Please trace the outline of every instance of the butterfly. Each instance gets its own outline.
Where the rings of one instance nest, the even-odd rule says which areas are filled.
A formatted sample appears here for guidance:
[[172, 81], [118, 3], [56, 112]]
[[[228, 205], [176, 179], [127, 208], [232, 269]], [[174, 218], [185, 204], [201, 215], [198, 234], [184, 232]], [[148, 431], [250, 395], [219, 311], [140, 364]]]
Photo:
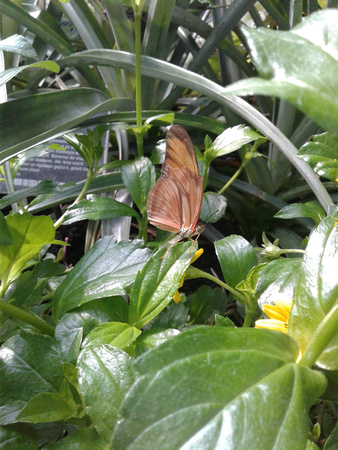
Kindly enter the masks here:
[[189, 136], [182, 126], [178, 125], [173, 125], [167, 133], [165, 161], [162, 166], [161, 175], [149, 193], [147, 201], [147, 213], [149, 222], [158, 228], [174, 233], [178, 233], [178, 240], [198, 235], [204, 231], [204, 225], [198, 222], [200, 213], [203, 194], [203, 177], [199, 173], [196, 155], [193, 145]]

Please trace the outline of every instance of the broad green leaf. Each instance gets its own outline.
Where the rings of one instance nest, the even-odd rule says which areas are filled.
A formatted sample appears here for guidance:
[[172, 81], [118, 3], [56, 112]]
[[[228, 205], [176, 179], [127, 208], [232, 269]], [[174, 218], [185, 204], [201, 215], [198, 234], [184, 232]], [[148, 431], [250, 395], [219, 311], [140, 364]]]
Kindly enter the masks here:
[[241, 236], [236, 235], [232, 235], [216, 242], [215, 244], [216, 253], [221, 266], [222, 272], [225, 280], [231, 287], [235, 288], [240, 281], [245, 280], [250, 269], [257, 264], [257, 259], [255, 251], [248, 241]]
[[99, 240], [95, 245], [77, 264], [67, 276], [56, 292], [53, 304], [53, 314], [56, 319], [66, 312], [92, 300], [117, 295], [122, 295], [126, 293], [126, 288], [134, 281], [138, 271], [143, 267], [151, 254], [150, 250], [144, 247], [143, 241], [134, 242], [124, 241], [117, 243], [113, 237], [106, 237]]
[[214, 289], [210, 287], [205, 285], [198, 288], [192, 296], [191, 301], [187, 302], [190, 308], [189, 317], [189, 325], [196, 324], [204, 324], [210, 317], [213, 321], [212, 313], [214, 316], [216, 312], [220, 314], [224, 314], [226, 310], [227, 304], [227, 298], [224, 292], [219, 288]]
[[[227, 448], [231, 449], [246, 448], [305, 448], [308, 431], [308, 420], [307, 411], [311, 405], [325, 389], [326, 380], [323, 374], [295, 364], [299, 351], [295, 342], [287, 335], [266, 330], [248, 329], [237, 329], [225, 327], [199, 327], [188, 330], [141, 356], [137, 361], [137, 366], [143, 375], [134, 384], [122, 404], [120, 411], [121, 418], [116, 428], [114, 448], [159, 448], [163, 449], [184, 448]], [[262, 416], [264, 420], [264, 433], [262, 429]]]
[[78, 417], [78, 410], [82, 409], [75, 403], [67, 381], [65, 380], [62, 385], [59, 393], [51, 393], [47, 392], [39, 394], [30, 400], [17, 417], [17, 420], [24, 422], [34, 423], [62, 421], [66, 421], [73, 417]]
[[283, 208], [273, 216], [280, 219], [290, 219], [298, 217], [309, 217], [313, 219], [317, 226], [325, 217], [325, 211], [319, 203], [320, 202], [312, 201], [311, 202], [301, 203], [296, 203], [290, 204]]
[[[261, 78], [251, 78], [237, 82], [227, 88], [223, 92], [228, 95], [246, 95], [250, 93], [275, 96], [287, 100], [310, 117], [325, 130], [335, 133], [338, 116], [338, 86], [336, 80], [336, 75], [338, 68], [338, 61], [329, 53], [322, 48], [322, 38], [310, 40], [300, 35], [299, 30], [289, 32], [272, 30], [263, 27], [258, 29], [242, 28], [256, 66]], [[332, 34], [325, 35], [325, 39], [332, 47], [337, 45], [337, 39], [333, 28], [325, 29]], [[318, 27], [313, 27], [315, 23], [315, 16], [311, 20], [312, 32], [314, 36], [321, 33], [323, 26], [323, 20], [318, 21]], [[326, 10], [326, 16], [334, 16], [336, 21], [338, 20], [338, 13], [335, 9]], [[302, 23], [303, 31], [306, 30], [307, 18]]]
[[[111, 99], [101, 91], [89, 88], [74, 88], [20, 98], [4, 103], [0, 105], [0, 114], [9, 119], [2, 123], [0, 130], [0, 164], [21, 152], [27, 148], [47, 140], [57, 135], [63, 134], [76, 127], [80, 123], [98, 113], [116, 109], [131, 108], [132, 101], [125, 99]], [[29, 127], [25, 126], [24, 118], [29, 115], [33, 125]], [[17, 120], [8, 120], [14, 116]]]
[[24, 307], [41, 304], [43, 291], [48, 282], [51, 277], [55, 277], [61, 275], [66, 267], [50, 259], [46, 259], [36, 264], [32, 270], [21, 273], [19, 277], [12, 281], [5, 293], [3, 299], [18, 307]]
[[138, 273], [133, 286], [130, 298], [129, 313], [129, 323], [134, 326], [140, 329], [162, 311], [170, 302], [181, 281], [183, 275], [195, 253], [195, 246], [190, 242], [174, 244], [168, 253], [166, 248], [159, 250], [147, 263], [142, 270]]
[[[139, 355], [147, 351], [152, 348], [156, 347], [160, 345], [164, 342], [180, 333], [180, 331], [176, 329], [168, 328], [170, 329], [160, 330], [154, 329], [143, 331], [141, 335], [137, 339], [135, 343], [135, 354]], [[177, 306], [179, 305], [174, 305]]]
[[58, 392], [64, 377], [62, 370], [62, 362], [57, 344], [55, 340], [44, 335], [21, 332], [21, 335], [14, 336], [7, 341], [3, 345], [0, 350], [0, 370], [2, 375], [0, 378], [0, 424], [4, 424], [15, 423], [18, 413], [26, 406], [27, 402], [40, 393], [47, 392]]
[[60, 191], [60, 188], [55, 182], [47, 180], [42, 181], [36, 186], [30, 188], [26, 188], [15, 192], [11, 194], [6, 195], [0, 199], [0, 210], [16, 202], [28, 197], [33, 197], [44, 194], [51, 194]]
[[[335, 225], [337, 220], [335, 216], [329, 216], [311, 233], [302, 265], [301, 265], [298, 283], [295, 293], [293, 306], [291, 311], [289, 323], [289, 333], [298, 343], [302, 352], [305, 350], [313, 334], [322, 321], [334, 306], [338, 296], [337, 263], [338, 235], [338, 227]], [[331, 370], [338, 370], [338, 334], [334, 339], [332, 339], [319, 359], [316, 363], [323, 368]]]
[[79, 374], [79, 386], [84, 402], [87, 411], [100, 435], [110, 444], [112, 440], [115, 426], [118, 418], [118, 412], [121, 402], [130, 386], [133, 384], [138, 373], [134, 367], [133, 360], [124, 351], [114, 348], [109, 345], [87, 346], [82, 352], [79, 358], [78, 364]]
[[38, 59], [38, 56], [31, 43], [24, 37], [16, 34], [9, 37], [0, 41], [0, 51], [7, 51], [31, 58]]
[[102, 324], [115, 321], [124, 322], [128, 321], [128, 306], [126, 300], [120, 296], [106, 298], [99, 300], [93, 300], [63, 315], [56, 325], [55, 334], [56, 339], [63, 345], [64, 340], [68, 347], [69, 333], [73, 334], [74, 330], [82, 330], [84, 338], [95, 328]]
[[309, 142], [302, 146], [297, 155], [299, 158], [307, 162], [314, 170], [318, 175], [334, 181], [338, 183], [338, 163], [337, 159], [338, 145], [338, 136], [330, 133], [324, 133], [322, 134], [313, 136], [313, 141]]
[[0, 278], [4, 286], [19, 274], [27, 262], [31, 260], [40, 250], [44, 245], [53, 243], [55, 235], [55, 229], [51, 218], [47, 216], [34, 217], [27, 213], [21, 214], [17, 213], [6, 217], [6, 221], [8, 229], [13, 239], [12, 245], [0, 246]]
[[92, 450], [95, 448], [102, 450], [110, 450], [111, 448], [99, 434], [96, 430], [94, 426], [91, 426], [79, 428], [53, 444], [50, 444], [44, 447], [45, 450], [72, 450], [76, 449], [87, 450]]
[[42, 68], [51, 71], [55, 73], [59, 73], [60, 68], [56, 62], [52, 61], [42, 61], [40, 62], [34, 63], [13, 68], [6, 70], [0, 73], [0, 86], [4, 85], [19, 73], [26, 69], [38, 68]]
[[6, 221], [4, 216], [0, 211], [0, 248], [3, 247], [11, 245], [13, 243], [13, 239], [12, 237]]
[[114, 347], [118, 348], [122, 350], [126, 350], [128, 346], [132, 344], [142, 332], [138, 328], [132, 327], [128, 324], [119, 322], [109, 322], [101, 325], [96, 328], [90, 332], [84, 341], [82, 346], [88, 346], [104, 344], [108, 344]]
[[31, 428], [26, 426], [22, 424], [18, 424], [11, 427], [4, 427], [0, 426], [0, 448], [6, 450], [15, 449], [36, 450], [39, 445], [38, 438]]
[[261, 135], [253, 131], [250, 127], [246, 127], [243, 125], [239, 125], [237, 126], [228, 128], [221, 134], [217, 137], [213, 143], [212, 148], [206, 149], [204, 154], [204, 158], [208, 165], [209, 165], [212, 160], [217, 157], [226, 155], [241, 148], [244, 145], [254, 140], [262, 138]]
[[264, 304], [272, 304], [281, 294], [292, 301], [297, 284], [302, 260], [303, 259], [297, 258], [293, 259], [280, 259], [270, 262], [261, 270], [257, 284], [255, 294], [257, 300], [260, 307]]
[[223, 216], [227, 206], [227, 201], [225, 197], [214, 192], [205, 192], [203, 195], [203, 199], [201, 208], [200, 219], [205, 222], [214, 223], [218, 221]]
[[153, 165], [148, 158], [141, 157], [141, 158], [135, 160], [131, 163], [122, 167], [122, 178], [125, 186], [129, 192], [133, 200], [141, 212], [146, 211], [146, 203], [148, 194], [150, 191], [156, 180], [156, 173]]
[[65, 214], [62, 224], [64, 225], [68, 225], [75, 222], [88, 219], [89, 220], [98, 220], [109, 219], [124, 216], [130, 216], [139, 219], [140, 217], [138, 213], [132, 208], [111, 198], [93, 194], [89, 194], [86, 199], [80, 201], [73, 206], [70, 207]]
[[158, 330], [171, 328], [176, 329], [181, 329], [185, 327], [189, 310], [187, 304], [182, 302], [177, 304], [173, 302], [151, 321], [149, 325], [152, 330]]

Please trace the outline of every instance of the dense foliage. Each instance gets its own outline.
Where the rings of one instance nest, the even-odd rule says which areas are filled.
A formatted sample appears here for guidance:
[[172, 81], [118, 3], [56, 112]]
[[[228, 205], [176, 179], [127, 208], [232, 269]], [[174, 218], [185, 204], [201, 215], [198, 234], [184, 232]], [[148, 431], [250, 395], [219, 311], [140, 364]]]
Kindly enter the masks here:
[[[103, 0], [52, 0], [46, 3], [0, 0], [1, 21], [0, 32], [0, 168], [8, 193], [0, 199], [0, 439], [2, 448], [174, 449], [178, 448], [275, 449], [336, 448], [338, 287], [337, 128], [338, 108], [336, 2], [273, 1]], [[204, 184], [201, 218], [207, 226], [198, 242], [182, 242], [149, 225], [146, 209], [147, 197], [156, 180], [156, 170], [163, 161], [165, 132], [173, 122], [184, 126], [194, 143]], [[60, 149], [52, 140], [62, 135], [86, 163], [86, 180], [59, 184], [49, 179], [27, 189], [14, 189], [15, 176], [28, 160]], [[84, 245], [76, 244], [70, 233], [79, 234], [84, 220], [87, 228]], [[78, 252], [72, 265], [68, 258], [74, 246]]]

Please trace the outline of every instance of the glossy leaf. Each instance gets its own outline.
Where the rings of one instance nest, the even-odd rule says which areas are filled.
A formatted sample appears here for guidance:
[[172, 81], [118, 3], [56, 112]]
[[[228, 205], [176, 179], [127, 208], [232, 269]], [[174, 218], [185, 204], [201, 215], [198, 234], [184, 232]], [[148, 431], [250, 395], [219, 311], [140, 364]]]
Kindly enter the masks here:
[[307, 162], [314, 170], [318, 175], [336, 182], [338, 182], [338, 163], [337, 158], [338, 142], [338, 138], [336, 135], [329, 133], [324, 133], [320, 135], [313, 136], [313, 141], [309, 142], [302, 146], [297, 155], [299, 158]]
[[171, 328], [176, 329], [181, 329], [185, 327], [189, 310], [187, 304], [182, 302], [177, 304], [174, 302], [172, 302], [158, 315], [151, 321], [149, 325], [152, 330], [167, 329]]
[[248, 241], [241, 236], [233, 235], [215, 242], [216, 253], [220, 263], [223, 275], [225, 280], [231, 287], [235, 288], [238, 283], [245, 279], [251, 268], [257, 264], [257, 259], [255, 251]]
[[11, 194], [6, 195], [0, 199], [0, 210], [16, 202], [28, 197], [33, 197], [43, 194], [47, 195], [53, 193], [61, 191], [59, 187], [55, 182], [49, 180], [45, 180], [40, 182], [37, 186], [32, 187], [23, 189], [15, 192]]
[[90, 425], [92, 426], [78, 428], [73, 432], [62, 439], [58, 440], [55, 444], [50, 444], [44, 447], [47, 450], [69, 450], [78, 448], [82, 450], [92, 450], [93, 447], [98, 448], [101, 450], [110, 450], [111, 447], [109, 445], [99, 434], [96, 430], [94, 426]]
[[297, 285], [302, 259], [298, 258], [293, 259], [280, 259], [270, 262], [261, 270], [257, 284], [255, 294], [257, 300], [260, 307], [264, 304], [272, 304], [281, 294], [285, 297], [291, 300], [293, 299], [295, 289]]
[[78, 416], [79, 405], [75, 403], [67, 381], [64, 381], [62, 385], [59, 393], [41, 393], [29, 401], [17, 417], [17, 420], [24, 422], [33, 423], [64, 421], [68, 420], [70, 418]]
[[38, 59], [38, 56], [32, 45], [28, 41], [25, 37], [16, 34], [9, 37], [0, 41], [0, 50], [5, 51], [12, 52], [20, 55], [30, 57], [28, 58]]
[[192, 246], [191, 242], [186, 242], [173, 245], [168, 254], [166, 248], [159, 250], [147, 263], [142, 270], [138, 273], [133, 286], [130, 298], [129, 313], [129, 323], [137, 328], [141, 328], [145, 325], [164, 309], [170, 302], [181, 281], [183, 274], [188, 267], [195, 252], [195, 246]]
[[[121, 419], [117, 425], [114, 443], [116, 448], [159, 448], [163, 449], [182, 448], [273, 448], [305, 448], [308, 431], [308, 418], [306, 412], [314, 400], [325, 390], [326, 378], [320, 373], [295, 364], [298, 354], [298, 348], [294, 341], [287, 335], [266, 330], [248, 329], [236, 329], [224, 327], [198, 327], [187, 331], [142, 355], [136, 363], [143, 376], [132, 386], [121, 407]], [[262, 429], [261, 420], [264, 416], [264, 433], [260, 433]]]
[[[288, 101], [310, 117], [325, 130], [335, 132], [338, 115], [336, 74], [338, 69], [338, 61], [321, 45], [325, 34], [325, 41], [331, 48], [337, 46], [337, 38], [332, 28], [327, 27], [322, 19], [323, 15], [315, 27], [316, 17], [310, 19], [312, 39], [308, 41], [307, 24], [307, 18], [293, 31], [288, 32], [272, 30], [263, 27], [258, 29], [242, 28], [258, 71], [262, 78], [251, 78], [235, 83], [224, 90], [224, 94], [238, 95], [257, 94], [277, 96]], [[325, 10], [325, 16], [329, 22], [338, 21], [338, 13], [335, 9]]]
[[67, 276], [56, 292], [53, 304], [53, 314], [56, 319], [66, 312], [92, 300], [126, 293], [126, 289], [135, 279], [137, 273], [144, 265], [148, 259], [151, 252], [148, 248], [143, 248], [144, 245], [142, 241], [136, 242], [122, 241], [117, 244], [113, 237], [106, 237], [99, 240], [91, 250], [80, 260], [72, 271]]
[[283, 208], [273, 216], [280, 219], [290, 219], [298, 217], [309, 217], [313, 219], [316, 225], [317, 225], [324, 219], [326, 215], [324, 210], [318, 202], [312, 201], [311, 202], [301, 203], [296, 203], [290, 204]]
[[2, 374], [0, 378], [0, 424], [7, 424], [15, 422], [18, 414], [26, 405], [28, 401], [40, 393], [47, 392], [58, 392], [64, 377], [62, 370], [62, 363], [57, 343], [52, 339], [43, 335], [20, 332], [22, 334], [11, 338], [0, 348], [0, 370]]
[[22, 449], [29, 450], [36, 450], [39, 444], [37, 435], [30, 428], [26, 427], [22, 424], [17, 425], [9, 427], [4, 427], [0, 426], [0, 448], [10, 450], [10, 448]]
[[124, 350], [130, 345], [134, 342], [141, 333], [139, 329], [130, 326], [129, 324], [117, 322], [108, 322], [99, 326], [90, 332], [84, 341], [83, 346], [88, 346], [104, 344], [108, 344], [114, 347]]
[[26, 69], [38, 68], [42, 68], [56, 73], [59, 73], [60, 68], [58, 64], [53, 61], [40, 61], [42, 62], [38, 62], [9, 69], [4, 71], [0, 73], [0, 86], [4, 85], [14, 77], [21, 72]]
[[122, 178], [125, 186], [129, 192], [133, 200], [141, 212], [146, 210], [147, 196], [156, 180], [156, 173], [153, 165], [148, 158], [141, 157], [141, 158], [135, 160], [131, 163], [122, 167]]
[[216, 312], [220, 314], [224, 314], [226, 310], [227, 304], [227, 298], [225, 293], [219, 288], [213, 289], [208, 286], [202, 286], [196, 290], [192, 296], [191, 301], [187, 301], [190, 308], [189, 315], [189, 325], [196, 324], [204, 324], [207, 320], [211, 318], [212, 314], [215, 315]]
[[223, 133], [218, 136], [213, 143], [212, 148], [206, 150], [204, 154], [204, 158], [209, 165], [214, 158], [229, 154], [239, 149], [244, 145], [254, 140], [262, 138], [261, 135], [253, 131], [250, 127], [246, 127], [243, 125], [237, 125], [239, 126], [231, 127], [227, 128]]
[[205, 222], [211, 223], [215, 223], [222, 218], [226, 209], [227, 205], [227, 201], [225, 197], [214, 192], [205, 192], [203, 195], [203, 199], [201, 208], [200, 219]]
[[99, 196], [91, 193], [86, 199], [80, 201], [73, 206], [69, 207], [64, 217], [63, 225], [68, 225], [75, 222], [83, 220], [98, 220], [109, 219], [124, 216], [130, 216], [139, 219], [140, 217], [138, 213], [132, 208], [111, 198]]
[[3, 247], [10, 245], [13, 243], [13, 239], [10, 232], [9, 228], [5, 219], [4, 215], [0, 212], [0, 246]]
[[123, 351], [112, 347], [108, 345], [88, 346], [82, 352], [78, 361], [79, 375], [79, 386], [85, 405], [87, 411], [100, 435], [110, 444], [112, 440], [115, 426], [118, 418], [118, 411], [120, 404], [128, 390], [135, 380], [137, 373], [134, 367], [132, 359]]
[[0, 246], [0, 278], [5, 285], [19, 274], [29, 260], [35, 256], [44, 245], [53, 243], [55, 235], [55, 229], [52, 221], [50, 217], [44, 216], [34, 217], [27, 213], [21, 214], [17, 213], [6, 217], [6, 221], [8, 229], [13, 239], [12, 245]]
[[[337, 264], [338, 232], [338, 228], [335, 224], [336, 220], [335, 216], [329, 216], [311, 233], [302, 265], [300, 271], [299, 279], [295, 294], [289, 322], [289, 333], [298, 343], [302, 352], [306, 349], [311, 337], [325, 317], [333, 307], [338, 297]], [[338, 352], [338, 334], [328, 345], [318, 361], [317, 364], [324, 368], [331, 370], [337, 370]]]
[[147, 330], [143, 331], [141, 335], [137, 339], [135, 343], [135, 354], [139, 355], [147, 351], [152, 348], [154, 348], [160, 345], [164, 342], [180, 333], [180, 331], [176, 329], [169, 328], [164, 330], [155, 330], [157, 329]]

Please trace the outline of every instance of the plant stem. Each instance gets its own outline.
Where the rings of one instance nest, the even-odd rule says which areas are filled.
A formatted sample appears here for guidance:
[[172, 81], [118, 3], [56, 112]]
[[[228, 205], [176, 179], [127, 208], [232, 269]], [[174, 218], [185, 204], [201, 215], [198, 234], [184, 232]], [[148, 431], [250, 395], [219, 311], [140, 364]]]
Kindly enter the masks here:
[[255, 312], [255, 309], [251, 310], [250, 308], [246, 307], [246, 313], [244, 323], [243, 322], [243, 327], [250, 327], [251, 325], [252, 319]]
[[338, 302], [324, 318], [319, 325], [313, 334], [309, 342], [301, 360], [300, 360], [299, 364], [309, 367], [312, 367], [330, 342], [337, 333], [338, 313]]
[[[138, 127], [142, 126], [142, 102], [141, 79], [141, 30], [142, 8], [135, 4], [134, 9], [135, 31], [135, 78], [136, 94], [135, 92], [136, 100], [136, 121]], [[143, 156], [143, 135], [136, 132], [136, 138], [138, 153], [139, 157]]]
[[223, 187], [218, 193], [218, 195], [221, 195], [233, 182], [240, 174], [243, 170], [247, 164], [252, 158], [252, 154], [247, 152], [242, 163], [238, 170], [235, 173], [230, 179]]
[[[91, 168], [88, 168], [86, 181], [80, 193], [71, 206], [73, 206], [76, 204], [86, 196], [87, 192], [92, 181], [95, 177], [97, 172], [93, 173], [91, 172], [93, 172]], [[54, 227], [57, 229], [62, 223], [64, 219], [64, 214], [54, 223]]]
[[31, 325], [48, 335], [54, 337], [54, 327], [48, 324], [42, 319], [15, 306], [7, 302], [0, 300], [0, 311], [2, 311], [6, 314], [11, 316], [19, 320]]
[[189, 267], [186, 272], [186, 279], [200, 278], [204, 278], [210, 280], [214, 282], [234, 295], [236, 299], [238, 299], [246, 305], [247, 303], [247, 297], [237, 290], [231, 287], [217, 278], [208, 273], [194, 267], [190, 266]]

